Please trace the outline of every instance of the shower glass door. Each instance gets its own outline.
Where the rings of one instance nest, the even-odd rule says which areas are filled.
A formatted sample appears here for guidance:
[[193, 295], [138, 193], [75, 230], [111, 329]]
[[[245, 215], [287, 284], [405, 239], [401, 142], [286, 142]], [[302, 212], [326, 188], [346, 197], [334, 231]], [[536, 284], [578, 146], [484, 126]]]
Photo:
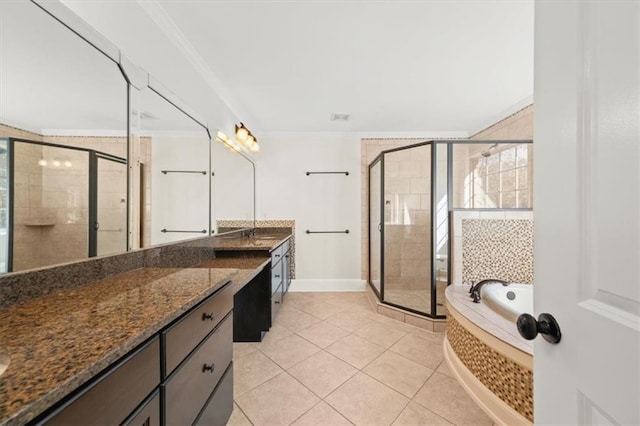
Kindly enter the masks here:
[[380, 296], [381, 290], [381, 240], [382, 218], [381, 195], [381, 161], [379, 157], [369, 168], [369, 269], [369, 281]]
[[432, 314], [432, 222], [431, 218], [432, 210], [432, 144], [429, 142], [385, 152], [383, 160], [383, 197], [384, 201], [383, 264], [383, 302], [409, 309], [421, 313]]
[[100, 256], [125, 252], [127, 243], [127, 169], [126, 162], [96, 153], [96, 163], [97, 167], [96, 180], [97, 187], [95, 191], [96, 197], [96, 216], [94, 228], [96, 232], [96, 255]]

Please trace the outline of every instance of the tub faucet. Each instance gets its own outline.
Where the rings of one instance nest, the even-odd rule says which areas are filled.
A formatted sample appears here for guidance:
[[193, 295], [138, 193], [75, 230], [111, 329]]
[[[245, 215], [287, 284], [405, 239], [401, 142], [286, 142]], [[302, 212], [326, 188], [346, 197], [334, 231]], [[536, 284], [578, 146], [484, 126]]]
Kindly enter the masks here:
[[507, 286], [512, 283], [503, 280], [495, 279], [487, 279], [480, 281], [471, 287], [470, 292], [471, 297], [474, 303], [479, 303], [481, 298], [480, 291], [481, 287], [488, 283], [496, 282], [502, 284], [503, 286]]

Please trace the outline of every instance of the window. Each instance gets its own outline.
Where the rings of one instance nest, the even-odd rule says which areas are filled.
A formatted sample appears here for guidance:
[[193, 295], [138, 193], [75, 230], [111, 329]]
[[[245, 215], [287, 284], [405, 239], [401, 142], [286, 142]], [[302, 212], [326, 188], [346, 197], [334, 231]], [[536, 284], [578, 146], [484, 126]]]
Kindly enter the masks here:
[[495, 149], [489, 149], [469, 158], [470, 179], [471, 199], [470, 208], [531, 208], [531, 191], [530, 144], [495, 146]]

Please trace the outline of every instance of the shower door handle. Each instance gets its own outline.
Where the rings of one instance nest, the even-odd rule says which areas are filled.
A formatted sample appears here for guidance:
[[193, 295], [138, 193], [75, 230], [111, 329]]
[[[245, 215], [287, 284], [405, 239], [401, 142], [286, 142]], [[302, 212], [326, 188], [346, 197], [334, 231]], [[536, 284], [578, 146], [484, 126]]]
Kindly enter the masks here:
[[382, 225], [380, 222], [378, 225], [378, 231], [381, 232], [382, 230]]
[[95, 231], [99, 230], [100, 227], [99, 222], [96, 221], [94, 225], [94, 230], [97, 230]]

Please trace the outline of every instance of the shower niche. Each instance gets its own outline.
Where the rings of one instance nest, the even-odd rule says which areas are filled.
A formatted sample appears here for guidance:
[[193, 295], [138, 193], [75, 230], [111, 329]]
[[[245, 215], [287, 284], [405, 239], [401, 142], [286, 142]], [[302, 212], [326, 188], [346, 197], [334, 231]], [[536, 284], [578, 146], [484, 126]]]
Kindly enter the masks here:
[[500, 210], [531, 209], [530, 181], [532, 153], [530, 140], [433, 140], [382, 151], [368, 166], [369, 198], [368, 238], [369, 242], [368, 282], [381, 303], [434, 319], [445, 319], [444, 293], [451, 280], [452, 255], [451, 220], [453, 210]]

